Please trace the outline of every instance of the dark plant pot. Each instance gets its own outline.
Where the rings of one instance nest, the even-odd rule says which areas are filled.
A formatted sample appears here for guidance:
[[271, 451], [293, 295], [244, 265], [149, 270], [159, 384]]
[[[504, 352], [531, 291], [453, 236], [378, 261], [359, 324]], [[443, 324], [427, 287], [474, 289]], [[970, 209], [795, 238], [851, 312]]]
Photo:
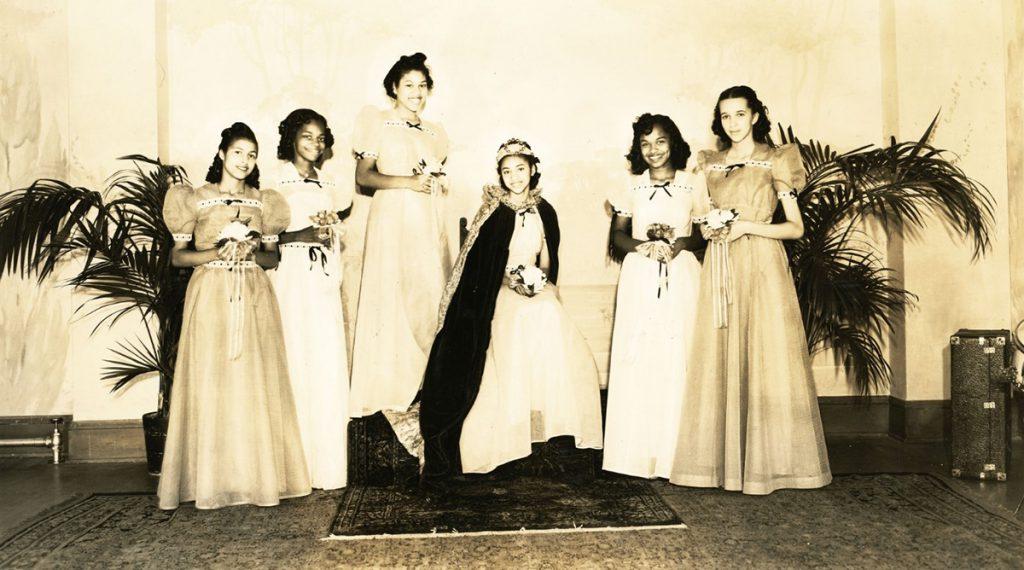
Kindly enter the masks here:
[[155, 475], [160, 474], [161, 470], [167, 432], [168, 418], [159, 414], [159, 412], [150, 412], [142, 416], [145, 439], [145, 444], [148, 470], [150, 474]]

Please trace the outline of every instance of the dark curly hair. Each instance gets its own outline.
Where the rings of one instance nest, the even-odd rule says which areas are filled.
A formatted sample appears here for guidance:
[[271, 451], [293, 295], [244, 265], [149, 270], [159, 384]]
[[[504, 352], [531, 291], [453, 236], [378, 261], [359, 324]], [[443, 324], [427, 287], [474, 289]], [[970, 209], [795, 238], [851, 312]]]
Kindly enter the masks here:
[[[526, 160], [529, 165], [535, 168], [535, 170], [530, 179], [528, 189], [533, 190], [537, 188], [541, 175], [538, 166], [540, 162], [539, 158], [533, 155], [517, 154], [513, 154], [502, 158], [498, 163], [496, 169], [499, 184], [505, 191], [510, 191], [503, 181], [501, 174], [501, 163], [509, 156], [518, 156]], [[532, 147], [526, 142], [519, 139], [510, 139], [500, 146], [514, 142], [521, 144], [532, 151]]]
[[396, 99], [395, 87], [404, 76], [411, 71], [420, 71], [426, 79], [428, 90], [433, 90], [434, 83], [429, 68], [425, 65], [426, 57], [423, 53], [417, 53], [410, 55], [403, 55], [398, 60], [390, 69], [384, 79], [383, 84], [387, 94], [391, 99]]
[[310, 109], [301, 108], [293, 111], [279, 124], [278, 130], [280, 138], [277, 150], [277, 159], [292, 161], [295, 157], [295, 139], [300, 129], [305, 125], [315, 122], [324, 130], [324, 150], [318, 162], [322, 162], [334, 144], [335, 140], [331, 130], [328, 126], [325, 117]]
[[712, 125], [712, 131], [719, 138], [718, 146], [723, 150], [731, 147], [732, 142], [722, 127], [720, 112], [720, 104], [722, 100], [737, 98], [745, 99], [750, 110], [759, 117], [752, 127], [753, 138], [757, 142], [774, 146], [770, 135], [771, 123], [768, 117], [768, 109], [760, 100], [753, 89], [744, 85], [730, 87], [723, 91], [719, 96], [715, 107]]
[[641, 151], [641, 142], [642, 137], [650, 134], [656, 126], [660, 127], [669, 138], [670, 146], [670, 165], [677, 170], [684, 170], [691, 153], [689, 145], [682, 136], [676, 124], [667, 116], [644, 113], [632, 124], [633, 136], [630, 152], [625, 156], [629, 161], [632, 174], [639, 175], [646, 171], [649, 167], [645, 160]]
[[[254, 133], [249, 126], [241, 122], [235, 122], [229, 127], [225, 129], [221, 132], [221, 141], [218, 147], [218, 152], [215, 156], [206, 176], [206, 181], [215, 184], [220, 182], [223, 174], [223, 162], [219, 155], [219, 151], [225, 151], [237, 140], [248, 140], [258, 147], [258, 143]], [[259, 169], [257, 165], [250, 174], [245, 178], [245, 184], [255, 189], [259, 189]]]

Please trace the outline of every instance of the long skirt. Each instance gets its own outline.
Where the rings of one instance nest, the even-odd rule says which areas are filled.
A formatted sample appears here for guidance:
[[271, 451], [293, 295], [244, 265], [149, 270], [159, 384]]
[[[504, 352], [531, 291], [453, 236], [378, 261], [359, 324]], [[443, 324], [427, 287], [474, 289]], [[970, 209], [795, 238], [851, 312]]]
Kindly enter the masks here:
[[618, 285], [609, 374], [607, 414], [605, 432], [603, 468], [609, 471], [646, 478], [669, 477], [675, 455], [687, 368], [696, 312], [701, 266], [692, 253], [684, 251], [669, 263], [664, 265], [636, 253], [629, 253], [624, 260]]
[[280, 246], [281, 260], [279, 267], [269, 273], [273, 282], [281, 313], [290, 377], [304, 450], [313, 488], [334, 489], [345, 486], [347, 479], [347, 440], [349, 384], [345, 330], [342, 308], [341, 289], [342, 269], [338, 252], [314, 244], [291, 243]]
[[267, 273], [250, 261], [229, 269], [220, 261], [196, 268], [188, 287], [171, 398], [169, 423], [158, 494], [161, 509], [174, 509], [182, 502], [194, 501], [197, 509], [213, 509], [238, 504], [277, 505], [280, 499], [308, 495], [311, 490], [289, 379], [278, 306]]
[[[728, 245], [728, 266], [710, 249], [703, 268], [700, 298], [690, 369], [686, 385], [676, 454], [670, 482], [697, 487], [720, 487], [749, 494], [767, 494], [782, 488], [817, 488], [832, 481], [800, 310], [785, 250], [780, 241], [747, 235]], [[725, 307], [725, 321], [716, 319], [715, 307]], [[731, 291], [728, 299], [720, 294], [725, 283]]]
[[377, 190], [373, 198], [368, 216], [353, 352], [350, 410], [353, 417], [367, 416], [379, 411], [406, 412], [419, 390], [437, 326], [439, 304], [451, 264], [443, 229], [438, 227], [432, 196], [406, 189]]
[[542, 442], [557, 436], [573, 436], [577, 448], [600, 449], [602, 444], [599, 376], [592, 352], [560, 303], [554, 285], [550, 285], [533, 297], [525, 297], [506, 287], [499, 292], [492, 321], [492, 334], [478, 396], [463, 425], [460, 444], [463, 471], [467, 473], [486, 473], [507, 462], [530, 455], [533, 442]]

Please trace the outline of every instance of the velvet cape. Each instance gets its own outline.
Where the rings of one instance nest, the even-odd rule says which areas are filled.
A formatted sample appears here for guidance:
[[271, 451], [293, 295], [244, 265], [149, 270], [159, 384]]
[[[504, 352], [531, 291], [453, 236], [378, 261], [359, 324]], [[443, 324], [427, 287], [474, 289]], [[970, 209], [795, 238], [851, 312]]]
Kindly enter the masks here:
[[[442, 302], [440, 328], [433, 342], [420, 395], [420, 425], [424, 443], [425, 462], [422, 475], [425, 480], [440, 480], [462, 473], [459, 448], [462, 426], [478, 394], [491, 337], [491, 324], [498, 294], [503, 283], [512, 235], [519, 216], [516, 211], [497, 200], [494, 193], [485, 193], [485, 202], [470, 228], [448, 287], [451, 291], [449, 303]], [[541, 197], [535, 207], [542, 221], [549, 258], [548, 280], [556, 283], [558, 272], [558, 251], [560, 236], [555, 209]]]

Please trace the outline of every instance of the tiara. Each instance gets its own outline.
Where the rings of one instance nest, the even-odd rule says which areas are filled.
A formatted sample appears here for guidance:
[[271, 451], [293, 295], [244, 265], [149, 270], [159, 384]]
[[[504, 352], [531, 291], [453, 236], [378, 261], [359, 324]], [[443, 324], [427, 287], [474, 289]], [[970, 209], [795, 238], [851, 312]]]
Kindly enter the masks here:
[[501, 145], [497, 152], [496, 162], [500, 164], [503, 159], [508, 156], [516, 155], [535, 156], [529, 144], [521, 139], [511, 138]]

